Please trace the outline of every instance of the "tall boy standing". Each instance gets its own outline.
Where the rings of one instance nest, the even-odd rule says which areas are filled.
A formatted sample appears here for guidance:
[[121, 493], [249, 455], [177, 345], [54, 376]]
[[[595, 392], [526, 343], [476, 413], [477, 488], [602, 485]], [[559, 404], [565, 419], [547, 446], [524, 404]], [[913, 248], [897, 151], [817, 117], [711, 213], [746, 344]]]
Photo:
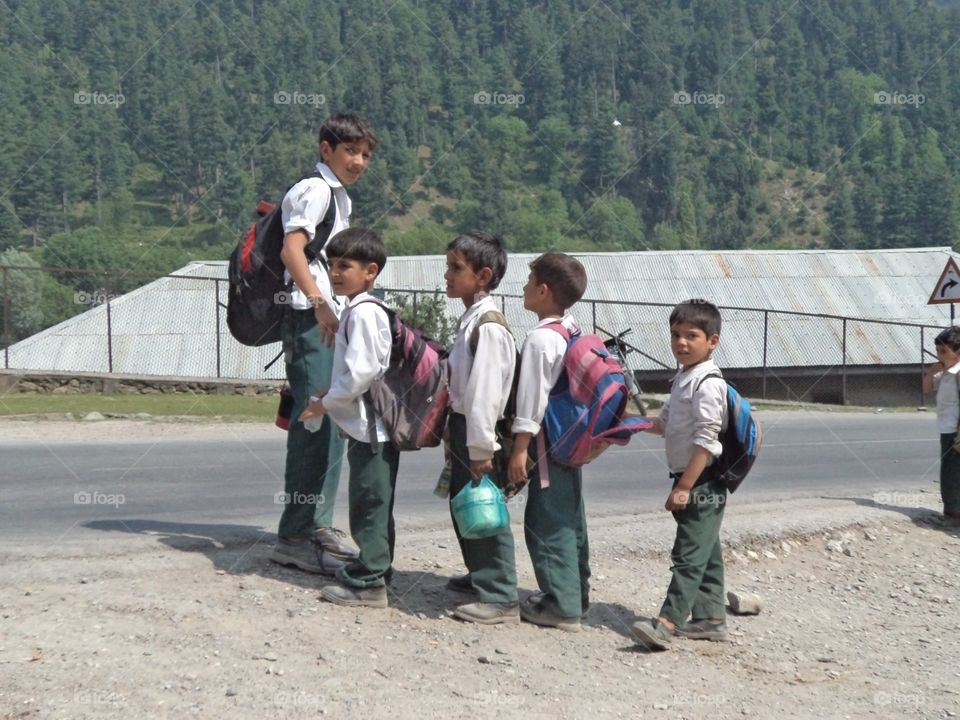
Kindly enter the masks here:
[[723, 561], [719, 533], [728, 492], [717, 479], [713, 460], [723, 452], [718, 436], [727, 420], [726, 384], [711, 356], [718, 345], [721, 326], [720, 310], [706, 300], [688, 300], [675, 308], [670, 315], [671, 349], [681, 368], [673, 380], [670, 397], [650, 431], [664, 435], [667, 459], [673, 486], [665, 505], [677, 522], [676, 537], [672, 552], [672, 579], [658, 617], [634, 623], [631, 629], [637, 640], [654, 649], [666, 650], [674, 634], [694, 639], [726, 640]]
[[[520, 606], [521, 617], [528, 622], [572, 632], [580, 631], [580, 617], [589, 604], [589, 554], [581, 469], [558, 466], [548, 455], [536, 453], [525, 513], [525, 538], [541, 594], [525, 599]], [[529, 448], [533, 438], [543, 432], [542, 423], [551, 391], [563, 374], [567, 341], [555, 327], [559, 324], [572, 336], [581, 330], [567, 310], [583, 296], [587, 282], [585, 269], [579, 261], [563, 253], [546, 253], [530, 263], [530, 275], [523, 292], [524, 307], [537, 315], [540, 323], [527, 336], [523, 347], [513, 426], [514, 444], [508, 471], [511, 485], [519, 487], [527, 481]]]
[[[364, 173], [377, 140], [366, 121], [354, 115], [340, 114], [329, 117], [319, 129], [320, 162], [316, 165], [316, 175], [296, 183], [285, 196], [281, 206], [285, 237], [281, 257], [286, 267], [285, 279], [294, 283], [282, 331], [287, 380], [293, 396], [292, 418], [297, 418], [307, 406], [311, 392], [329, 385], [333, 358], [331, 349], [339, 324], [339, 304], [328, 280], [323, 242], [348, 226], [351, 206], [345, 187], [354, 183]], [[343, 445], [328, 418], [317, 432], [308, 431], [301, 421], [289, 424], [284, 482], [286, 502], [279, 524], [278, 540], [269, 558], [275, 562], [296, 567], [309, 572], [332, 574], [357, 552], [333, 526], [334, 503], [338, 486]], [[315, 259], [309, 260], [306, 252], [311, 243]]]
[[364, 229], [347, 229], [331, 239], [327, 247], [330, 279], [334, 292], [349, 299], [336, 337], [331, 386], [299, 416], [303, 420], [328, 415], [348, 438], [350, 531], [359, 548], [359, 556], [336, 573], [341, 585], [322, 588], [321, 598], [340, 605], [387, 608], [385, 578], [391, 567], [395, 541], [393, 511], [399, 453], [390, 441], [382, 422], [364, 396], [376, 379], [383, 376], [389, 365], [392, 340], [391, 323], [387, 313], [369, 293], [386, 261], [386, 252], [382, 241], [374, 232]]
[[[506, 270], [507, 256], [500, 239], [487, 233], [474, 232], [456, 237], [447, 247], [446, 293], [448, 297], [462, 300], [466, 309], [459, 322], [457, 335], [449, 356], [451, 413], [448, 424], [452, 458], [450, 489], [451, 500], [470, 482], [486, 473], [501, 487], [507, 480], [496, 476], [492, 460], [499, 447], [495, 430], [496, 422], [503, 417], [515, 370], [516, 348], [510, 330], [500, 322], [479, 322], [486, 313], [497, 312], [496, 302], [487, 294], [497, 287]], [[454, 520], [454, 526], [468, 573], [463, 579], [478, 596], [478, 602], [461, 605], [453, 613], [459, 619], [483, 624], [520, 623], [513, 537], [509, 527], [493, 537], [470, 540], [462, 538]], [[470, 347], [475, 336], [475, 350]]]

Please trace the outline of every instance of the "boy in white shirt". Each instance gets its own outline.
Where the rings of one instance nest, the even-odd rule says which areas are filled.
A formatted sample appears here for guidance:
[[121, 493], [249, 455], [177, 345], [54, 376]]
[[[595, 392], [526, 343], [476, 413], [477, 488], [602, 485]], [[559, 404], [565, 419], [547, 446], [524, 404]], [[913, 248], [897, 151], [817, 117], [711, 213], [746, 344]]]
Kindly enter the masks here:
[[378, 301], [369, 294], [387, 259], [384, 244], [375, 232], [365, 229], [347, 229], [332, 238], [327, 247], [330, 281], [335, 294], [349, 298], [336, 335], [331, 383], [328, 389], [319, 392], [299, 418], [305, 420], [328, 415], [348, 440], [350, 529], [360, 554], [336, 573], [340, 584], [321, 589], [321, 598], [340, 605], [385, 608], [388, 604], [385, 578], [390, 575], [395, 539], [393, 508], [399, 453], [390, 441], [380, 418], [373, 414], [372, 407], [364, 398], [372, 383], [386, 372], [390, 359], [392, 336], [390, 317]]
[[[314, 174], [293, 185], [280, 204], [285, 235], [281, 258], [286, 268], [285, 280], [293, 283], [282, 326], [282, 340], [287, 381], [294, 399], [291, 415], [295, 419], [308, 404], [311, 392], [330, 383], [332, 348], [339, 321], [340, 305], [327, 277], [325, 243], [348, 225], [352, 206], [346, 188], [356, 182], [365, 170], [378, 140], [366, 120], [351, 114], [336, 114], [326, 119], [319, 130], [319, 157]], [[278, 528], [278, 541], [270, 554], [271, 561], [314, 573], [333, 574], [358, 552], [332, 524], [344, 445], [331, 422], [326, 421], [313, 433], [300, 422], [291, 422], [287, 436], [284, 482], [286, 501]]]
[[633, 623], [632, 630], [638, 641], [653, 649], [666, 650], [674, 634], [693, 639], [727, 641], [724, 590], [724, 568], [719, 533], [728, 492], [718, 480], [714, 461], [723, 451], [718, 435], [727, 422], [726, 383], [711, 356], [719, 343], [721, 316], [715, 305], [696, 298], [677, 305], [670, 315], [671, 349], [681, 368], [673, 380], [670, 396], [650, 431], [664, 435], [668, 465], [673, 486], [665, 505], [677, 522], [676, 540], [672, 550], [672, 579], [658, 617]]
[[923, 377], [923, 392], [928, 393], [936, 391], [936, 401], [938, 424], [940, 436], [940, 485], [944, 518], [950, 525], [960, 525], [960, 454], [954, 448], [955, 440], [960, 428], [960, 387], [957, 380], [960, 375], [960, 327], [952, 326], [940, 332], [933, 341], [939, 361], [929, 367]]
[[[486, 313], [499, 313], [496, 302], [487, 294], [497, 287], [507, 268], [507, 255], [501, 241], [489, 233], [471, 232], [453, 239], [447, 249], [446, 291], [448, 297], [463, 300], [466, 310], [459, 321], [458, 332], [449, 356], [451, 412], [448, 426], [452, 459], [450, 490], [451, 500], [470, 482], [487, 474], [502, 488], [507, 478], [497, 477], [492, 460], [499, 447], [495, 430], [496, 422], [503, 417], [515, 370], [516, 348], [510, 329], [501, 322], [479, 322]], [[461, 605], [453, 613], [461, 620], [485, 624], [520, 623], [513, 536], [509, 527], [491, 538], [464, 540], [453, 521], [468, 574], [450, 581], [450, 588], [477, 594], [478, 602]]]
[[[520, 603], [520, 616], [528, 622], [571, 632], [579, 632], [581, 616], [589, 606], [589, 554], [581, 469], [558, 466], [548, 455], [538, 456], [532, 471], [524, 521], [525, 538], [540, 591]], [[518, 488], [527, 482], [529, 446], [534, 437], [543, 431], [542, 424], [551, 391], [563, 374], [567, 340], [550, 325], [562, 324], [571, 335], [581, 332], [579, 326], [567, 312], [584, 294], [587, 282], [586, 272], [579, 260], [562, 253], [550, 252], [530, 263], [529, 279], [523, 290], [524, 307], [537, 315], [540, 323], [527, 335], [522, 351], [516, 402], [516, 415], [513, 424], [514, 444], [508, 470], [511, 485]], [[543, 463], [546, 467], [547, 483], [541, 480]]]

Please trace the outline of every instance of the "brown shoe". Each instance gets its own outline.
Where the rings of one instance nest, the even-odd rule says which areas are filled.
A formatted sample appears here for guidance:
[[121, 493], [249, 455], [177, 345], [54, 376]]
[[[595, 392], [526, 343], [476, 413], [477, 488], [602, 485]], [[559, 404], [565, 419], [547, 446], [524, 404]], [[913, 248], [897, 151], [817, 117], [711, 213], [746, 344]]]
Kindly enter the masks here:
[[320, 596], [323, 600], [342, 606], [357, 607], [388, 608], [387, 592], [385, 586], [365, 588], [357, 588], [340, 585], [330, 585], [321, 589]]
[[461, 620], [485, 625], [502, 624], [520, 624], [519, 603], [489, 603], [477, 602], [459, 606], [453, 611], [453, 616]]
[[580, 617], [564, 617], [556, 615], [545, 607], [539, 602], [533, 602], [529, 598], [521, 603], [519, 609], [520, 615], [523, 620], [540, 626], [556, 628], [568, 632], [579, 632], [581, 628]]

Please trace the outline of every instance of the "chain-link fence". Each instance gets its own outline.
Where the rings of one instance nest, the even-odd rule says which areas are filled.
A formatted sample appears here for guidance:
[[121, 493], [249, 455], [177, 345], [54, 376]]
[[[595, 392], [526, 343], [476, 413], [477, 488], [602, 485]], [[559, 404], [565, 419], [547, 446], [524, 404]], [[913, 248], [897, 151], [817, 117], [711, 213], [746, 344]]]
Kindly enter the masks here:
[[[278, 344], [253, 349], [235, 342], [226, 327], [227, 280], [212, 275], [210, 267], [197, 263], [195, 271], [169, 275], [126, 291], [141, 278], [24, 267], [0, 267], [0, 330], [3, 334], [3, 366], [8, 369], [202, 378], [283, 379], [282, 361], [266, 367], [281, 352]], [[925, 347], [940, 328], [932, 325], [760, 309], [721, 307], [723, 319], [722, 340], [714, 359], [751, 397], [863, 404], [904, 404], [923, 401], [920, 386]], [[676, 366], [670, 350], [668, 321], [671, 305], [638, 301], [587, 300], [577, 303], [572, 312], [582, 326], [604, 336], [627, 332], [624, 338], [632, 350], [627, 360], [646, 390], [663, 391]], [[439, 292], [389, 288], [383, 290], [389, 304], [403, 307], [403, 316], [442, 341], [451, 341], [462, 306]], [[536, 317], [523, 309], [521, 295], [496, 295], [497, 301], [512, 325], [518, 340], [536, 325]]]

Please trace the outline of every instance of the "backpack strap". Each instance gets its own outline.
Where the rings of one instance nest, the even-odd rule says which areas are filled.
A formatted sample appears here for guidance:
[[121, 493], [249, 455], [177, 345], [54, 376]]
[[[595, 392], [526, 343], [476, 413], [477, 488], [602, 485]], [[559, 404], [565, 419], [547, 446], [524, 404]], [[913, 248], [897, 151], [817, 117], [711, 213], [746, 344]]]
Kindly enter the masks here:
[[475, 356], [478, 348], [480, 327], [485, 324], [492, 323], [502, 326], [513, 336], [512, 330], [506, 318], [503, 313], [497, 310], [490, 310], [483, 313], [479, 318], [472, 331], [468, 342], [471, 355]]
[[[540, 484], [540, 488], [546, 490], [550, 485], [547, 458], [548, 449], [546, 443], [546, 432], [542, 425], [536, 439], [538, 476]], [[572, 336], [569, 330], [564, 326], [560, 320], [555, 320], [540, 327], [552, 329], [562, 336], [565, 342], [569, 343]], [[566, 372], [565, 367], [562, 372]]]
[[698, 391], [703, 383], [708, 379], [713, 378], [717, 378], [723, 380], [723, 376], [718, 372], [712, 372], [703, 376], [697, 383], [694, 389], [694, 393]]

